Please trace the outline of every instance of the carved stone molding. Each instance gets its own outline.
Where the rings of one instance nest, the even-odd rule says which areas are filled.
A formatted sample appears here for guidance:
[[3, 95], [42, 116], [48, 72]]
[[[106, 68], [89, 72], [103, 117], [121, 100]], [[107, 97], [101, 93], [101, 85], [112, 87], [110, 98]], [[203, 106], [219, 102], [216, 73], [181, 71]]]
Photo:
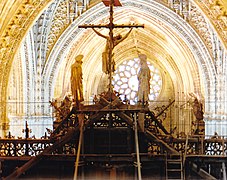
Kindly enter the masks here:
[[5, 26], [3, 31], [0, 35], [0, 90], [2, 106], [1, 116], [4, 120], [6, 116], [5, 111], [5, 107], [4, 103], [6, 99], [6, 92], [9, 76], [11, 64], [16, 52], [17, 51], [20, 44], [27, 31], [31, 26], [38, 15], [43, 9], [45, 7], [52, 1], [50, 0], [23, 0], [15, 9], [15, 11], [11, 11], [11, 18]]
[[222, 1], [214, 0], [197, 0], [196, 2], [203, 11], [214, 26], [217, 32], [225, 45], [226, 49], [227, 47], [227, 8], [225, 5]]

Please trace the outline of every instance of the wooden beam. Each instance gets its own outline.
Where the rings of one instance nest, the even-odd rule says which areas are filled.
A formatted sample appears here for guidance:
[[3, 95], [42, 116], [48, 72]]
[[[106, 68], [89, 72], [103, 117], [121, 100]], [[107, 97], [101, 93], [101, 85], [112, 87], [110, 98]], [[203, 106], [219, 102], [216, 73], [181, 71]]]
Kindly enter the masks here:
[[39, 155], [33, 157], [32, 156], [30, 160], [20, 167], [18, 168], [12, 173], [8, 176], [2, 179], [7, 180], [15, 179], [32, 167], [45, 157], [45, 156], [43, 155], [52, 153], [54, 150], [68, 142], [68, 141], [72, 139], [72, 137], [78, 134], [79, 132], [79, 127], [75, 127], [77, 128], [70, 128], [68, 132], [60, 139], [56, 141], [53, 145], [48, 147], [42, 151]]
[[[113, 0], [113, 5], [116, 6], [122, 6], [122, 5], [119, 0]], [[103, 2], [105, 6], [110, 6], [111, 2], [111, 0], [102, 0], [102, 2]]]
[[198, 167], [194, 162], [192, 165], [192, 170], [197, 174], [204, 179], [215, 180], [217, 180], [217, 178], [216, 178], [201, 168], [198, 169]]
[[167, 135], [171, 134], [165, 129], [165, 128], [162, 123], [160, 123], [154, 114], [149, 110], [148, 113], [151, 117], [152, 120], [155, 121], [155, 122], [162, 131]]
[[155, 140], [160, 143], [168, 150], [172, 153], [175, 154], [179, 154], [179, 152], [177, 152], [174, 148], [170, 147], [167, 143], [160, 139], [152, 133], [150, 131], [146, 130], [145, 131], [145, 135], [153, 140]]

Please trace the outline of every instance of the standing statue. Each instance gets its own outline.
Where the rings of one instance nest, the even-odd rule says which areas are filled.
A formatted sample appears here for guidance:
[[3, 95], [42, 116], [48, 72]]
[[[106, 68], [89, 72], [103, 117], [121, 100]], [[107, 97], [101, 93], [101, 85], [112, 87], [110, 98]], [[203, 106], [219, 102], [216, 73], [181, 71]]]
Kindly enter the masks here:
[[75, 101], [77, 105], [84, 100], [83, 96], [83, 92], [82, 75], [82, 61], [83, 55], [79, 55], [75, 57], [75, 62], [71, 67], [71, 89], [74, 103]]
[[203, 110], [203, 104], [200, 102], [199, 101], [197, 98], [195, 98], [193, 104], [193, 112], [196, 118], [196, 120], [203, 120], [203, 113], [204, 115]]
[[[110, 44], [110, 37], [108, 36], [106, 36], [102, 34], [93, 28], [92, 28], [96, 34], [106, 39], [106, 45], [105, 50], [102, 54], [102, 71], [107, 74], [110, 73], [109, 66], [109, 57], [110, 47], [111, 49]], [[132, 30], [132, 27], [127, 34], [123, 37], [119, 33], [119, 35], [113, 37], [113, 44], [112, 51], [116, 45], [117, 46], [120, 42], [121, 42], [127, 38]], [[112, 64], [112, 72], [116, 71], [115, 70], [115, 63], [113, 59]], [[112, 56], [113, 58], [113, 53]]]
[[139, 55], [140, 63], [140, 69], [138, 73], [138, 79], [139, 83], [138, 90], [138, 102], [142, 102], [147, 104], [149, 100], [150, 88], [150, 81], [151, 77], [150, 70], [147, 64], [147, 56], [145, 54], [141, 54]]
[[196, 135], [197, 134], [204, 135], [205, 131], [205, 122], [203, 121], [204, 115], [203, 109], [203, 105], [198, 95], [194, 93], [189, 93], [189, 94], [193, 99], [193, 101], [191, 102], [193, 110], [193, 113], [196, 119], [195, 123], [194, 121], [192, 122], [194, 126], [194, 128], [192, 129]]
[[194, 101], [192, 102], [193, 112], [196, 118], [196, 120], [201, 121], [199, 120], [203, 120], [203, 116], [204, 114], [203, 109], [203, 105], [201, 101], [201, 99], [200, 101], [198, 95], [194, 94], [196, 93], [190, 93], [189, 95], [194, 98]]

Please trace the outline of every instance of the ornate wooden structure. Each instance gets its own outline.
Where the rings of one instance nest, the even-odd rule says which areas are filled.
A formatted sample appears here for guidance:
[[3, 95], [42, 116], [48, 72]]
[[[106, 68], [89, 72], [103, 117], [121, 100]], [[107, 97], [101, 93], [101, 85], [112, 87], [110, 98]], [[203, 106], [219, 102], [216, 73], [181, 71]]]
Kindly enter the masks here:
[[[27, 126], [25, 130], [26, 134], [25, 139], [15, 139], [10, 136], [5, 139], [0, 139], [0, 176], [4, 179], [13, 179], [19, 177], [57, 177], [61, 176], [85, 179], [90, 176], [100, 179], [106, 177], [131, 177], [138, 176], [138, 179], [149, 177], [162, 177], [168, 179], [184, 179], [188, 177], [199, 178], [220, 179], [224, 173], [226, 159], [227, 143], [227, 139], [216, 137], [209, 139], [204, 138], [203, 124], [198, 122], [196, 134], [192, 136], [183, 136], [175, 137], [166, 129], [158, 118], [175, 102], [173, 101], [158, 114], [154, 114], [145, 104], [135, 105], [131, 105], [120, 100], [119, 96], [113, 92], [111, 84], [112, 71], [111, 69], [109, 91], [101, 95], [94, 105], [85, 105], [81, 104], [75, 107], [63, 109], [59, 109], [60, 119], [54, 123], [54, 130], [48, 136], [46, 135], [41, 139], [30, 139], [28, 135], [29, 130]], [[107, 25], [92, 25], [80, 26], [85, 28], [104, 27], [111, 29], [109, 35], [112, 43], [113, 41], [113, 28], [134, 27], [143, 27], [132, 25], [122, 25], [118, 26], [113, 24], [113, 4], [120, 5], [118, 0], [105, 0], [104, 3], [110, 6], [110, 23]], [[112, 62], [112, 48], [109, 55], [109, 62]], [[213, 168], [214, 165], [222, 167], [223, 171], [221, 169]], [[109, 47], [114, 47], [111, 43]], [[44, 169], [48, 167], [48, 172]]]
[[[21, 176], [30, 177], [34, 176], [37, 168], [41, 173], [44, 169], [38, 169], [47, 163], [49, 168], [57, 162], [63, 166], [67, 163], [70, 164], [66, 172], [61, 172], [65, 175], [73, 178], [74, 167], [74, 163], [79, 156], [77, 177], [86, 177], [90, 174], [99, 171], [96, 169], [104, 169], [98, 176], [102, 177], [104, 172], [109, 176], [131, 176], [135, 173], [138, 173], [137, 168], [139, 162], [141, 165], [142, 177], [157, 176], [162, 176], [168, 178], [178, 178], [182, 179], [188, 176], [198, 177], [193, 174], [198, 173], [202, 177], [213, 177], [220, 178], [221, 174], [220, 169], [212, 168], [213, 164], [220, 165], [226, 161], [225, 155], [227, 150], [227, 140], [222, 138], [216, 137], [208, 139], [201, 135], [188, 136], [184, 137], [173, 137], [158, 120], [156, 115], [147, 108], [142, 105], [134, 105], [124, 104], [115, 94], [109, 93], [105, 93], [96, 104], [92, 105], [82, 106], [78, 109], [72, 108], [69, 114], [65, 116], [51, 134], [41, 139], [29, 139], [31, 138], [19, 139], [10, 138], [4, 139], [0, 139], [0, 150], [1, 176], [10, 179]], [[81, 153], [77, 153], [79, 148], [80, 130], [83, 135], [81, 149]], [[139, 153], [135, 147], [138, 142], [139, 147]], [[157, 174], [152, 174], [152, 170], [156, 169]], [[139, 135], [136, 143], [135, 133]], [[135, 125], [138, 125], [138, 131], [136, 132]], [[208, 171], [212, 172], [213, 176], [209, 175]], [[137, 155], [140, 157], [138, 163]]]

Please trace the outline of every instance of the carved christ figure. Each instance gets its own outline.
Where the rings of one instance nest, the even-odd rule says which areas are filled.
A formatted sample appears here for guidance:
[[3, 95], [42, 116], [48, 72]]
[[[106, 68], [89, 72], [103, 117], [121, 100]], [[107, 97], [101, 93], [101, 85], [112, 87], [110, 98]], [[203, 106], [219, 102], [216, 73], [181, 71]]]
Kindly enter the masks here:
[[[109, 63], [112, 63], [112, 72], [116, 71], [115, 70], [115, 64], [114, 59], [112, 62], [108, 62], [110, 61], [109, 59], [110, 47], [110, 37], [108, 36], [106, 36], [97, 31], [96, 29], [92, 28], [96, 34], [106, 39], [106, 44], [104, 52], [102, 54], [102, 71], [107, 74], [111, 73], [110, 72], [109, 67]], [[132, 28], [131, 28], [128, 33], [124, 34], [126, 35], [122, 37], [122, 35], [118, 34], [118, 35], [113, 37], [113, 47], [112, 51], [113, 51], [114, 47], [118, 45], [121, 42], [127, 38], [132, 30]], [[113, 53], [112, 56], [113, 58]]]
[[71, 88], [73, 99], [76, 103], [77, 105], [80, 101], [81, 103], [84, 99], [83, 96], [83, 92], [82, 75], [82, 61], [83, 55], [79, 55], [75, 57], [75, 62], [76, 63], [72, 64], [71, 69]]

